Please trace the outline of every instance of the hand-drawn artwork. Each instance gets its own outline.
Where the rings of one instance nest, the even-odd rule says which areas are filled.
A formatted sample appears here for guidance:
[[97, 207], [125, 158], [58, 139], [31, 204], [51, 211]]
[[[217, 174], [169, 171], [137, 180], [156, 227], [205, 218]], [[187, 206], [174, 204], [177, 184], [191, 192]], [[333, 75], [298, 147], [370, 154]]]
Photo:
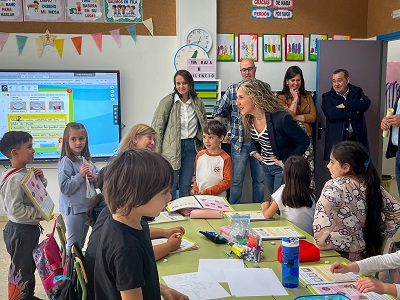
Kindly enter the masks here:
[[233, 33], [229, 33], [225, 34], [217, 34], [217, 61], [235, 61], [235, 34]]
[[333, 34], [332, 36], [332, 40], [351, 40], [352, 38], [352, 36], [351, 35], [339, 34]]
[[240, 61], [246, 58], [249, 58], [255, 61], [258, 61], [258, 34], [239, 34], [238, 37], [238, 61]]
[[24, 21], [29, 21], [52, 22], [64, 22], [65, 18], [64, 5], [64, 0], [60, 0], [52, 2], [36, 0], [25, 0], [24, 3]]
[[280, 34], [263, 34], [262, 39], [262, 45], [263, 61], [271, 62], [276, 61], [282, 61], [282, 35]]
[[105, 21], [108, 22], [141, 22], [143, 21], [142, 0], [105, 0]]
[[319, 41], [322, 40], [326, 40], [328, 39], [328, 35], [326, 34], [310, 34], [309, 37], [309, 46], [308, 50], [309, 56], [309, 61], [316, 61], [318, 56], [319, 48]]
[[302, 34], [286, 34], [285, 37], [285, 60], [288, 61], [304, 61], [304, 35]]
[[22, 0], [0, 0], [0, 21], [8, 21], [6, 22], [15, 21], [22, 21], [23, 19]]
[[79, 0], [81, 1], [73, 0], [67, 0], [66, 9], [66, 21], [77, 22], [104, 22], [104, 0]]

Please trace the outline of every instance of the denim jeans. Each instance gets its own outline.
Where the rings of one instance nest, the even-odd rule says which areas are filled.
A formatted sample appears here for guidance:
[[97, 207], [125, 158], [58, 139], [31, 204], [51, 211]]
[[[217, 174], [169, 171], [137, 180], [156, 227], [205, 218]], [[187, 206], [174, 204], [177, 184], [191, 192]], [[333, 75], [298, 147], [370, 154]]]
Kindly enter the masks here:
[[397, 185], [398, 191], [400, 196], [400, 146], [396, 154], [395, 163], [395, 173]]
[[267, 165], [263, 163], [262, 162], [262, 167], [264, 172], [265, 180], [271, 195], [282, 185], [283, 175], [282, 176], [283, 169], [275, 164], [271, 165]]
[[192, 139], [181, 139], [181, 166], [179, 170], [175, 170], [174, 175], [174, 180], [173, 195], [175, 200], [178, 196], [176, 191], [179, 189], [179, 197], [189, 196], [190, 195], [193, 176], [194, 174], [194, 164], [197, 153], [195, 145], [195, 139], [191, 138]]
[[240, 202], [242, 195], [242, 191], [243, 185], [246, 169], [247, 160], [250, 159], [250, 167], [252, 179], [252, 199], [253, 203], [262, 203], [264, 200], [264, 178], [263, 171], [261, 165], [262, 163], [256, 159], [250, 156], [251, 148], [251, 142], [244, 142], [240, 151], [235, 150], [234, 147], [231, 147], [232, 169], [233, 176], [232, 181], [232, 185], [230, 189], [230, 195], [229, 202], [232, 204], [236, 204]]

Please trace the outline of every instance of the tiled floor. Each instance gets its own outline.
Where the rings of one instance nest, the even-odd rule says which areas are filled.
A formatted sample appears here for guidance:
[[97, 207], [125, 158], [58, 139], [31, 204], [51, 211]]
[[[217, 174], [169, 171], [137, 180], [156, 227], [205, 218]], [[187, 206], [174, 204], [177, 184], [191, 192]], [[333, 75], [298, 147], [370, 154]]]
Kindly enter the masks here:
[[[8, 271], [10, 260], [9, 256], [5, 248], [5, 245], [3, 241], [3, 230], [7, 221], [5, 218], [0, 218], [0, 299], [7, 299], [7, 279]], [[41, 281], [36, 271], [36, 287], [35, 292], [36, 296], [43, 299], [47, 299], [46, 294], [42, 286]], [[393, 179], [390, 189], [390, 193], [399, 200], [399, 195], [398, 195], [396, 182]], [[49, 222], [42, 222], [42, 226], [44, 227], [44, 233], [50, 233], [53, 225], [53, 221]], [[41, 241], [46, 238], [45, 234], [42, 234], [40, 240]], [[58, 240], [57, 234], [56, 239]]]

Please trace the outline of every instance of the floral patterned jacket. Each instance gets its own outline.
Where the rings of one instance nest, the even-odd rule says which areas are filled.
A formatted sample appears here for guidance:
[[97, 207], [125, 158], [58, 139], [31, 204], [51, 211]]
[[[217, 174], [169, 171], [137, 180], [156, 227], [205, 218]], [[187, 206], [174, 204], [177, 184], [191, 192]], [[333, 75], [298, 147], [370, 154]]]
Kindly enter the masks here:
[[[339, 177], [328, 181], [325, 185], [318, 200], [316, 205], [313, 226], [314, 234], [314, 238], [317, 245], [326, 250], [331, 249], [338, 251], [359, 253], [365, 251], [365, 242], [363, 236], [363, 228], [365, 227], [367, 211], [366, 194], [366, 186], [364, 182], [359, 182], [348, 177]], [[383, 235], [392, 236], [400, 226], [400, 203], [381, 187], [383, 199], [383, 217], [385, 224]]]

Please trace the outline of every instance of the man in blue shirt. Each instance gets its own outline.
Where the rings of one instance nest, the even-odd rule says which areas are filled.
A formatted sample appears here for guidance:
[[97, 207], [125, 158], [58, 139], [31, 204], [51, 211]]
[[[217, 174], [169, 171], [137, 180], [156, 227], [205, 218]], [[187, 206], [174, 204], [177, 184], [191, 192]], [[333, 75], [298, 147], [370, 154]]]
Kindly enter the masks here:
[[[251, 148], [251, 136], [246, 137], [244, 131], [243, 125], [240, 119], [239, 111], [236, 105], [237, 95], [236, 91], [237, 87], [237, 83], [236, 83], [229, 86], [225, 93], [220, 100], [218, 100], [213, 109], [213, 117], [218, 120], [221, 121], [223, 115], [230, 115], [230, 127], [231, 132], [229, 137], [231, 145], [231, 153], [233, 173], [232, 184], [230, 191], [229, 203], [236, 204], [240, 202], [242, 196], [242, 192], [247, 160], [250, 159], [250, 164], [253, 188], [252, 191], [252, 198], [254, 203], [262, 203], [264, 200], [264, 176], [261, 164], [262, 163], [255, 158], [250, 156]], [[253, 60], [249, 59], [243, 59], [240, 64], [240, 69], [242, 80], [255, 79], [256, 68]]]

